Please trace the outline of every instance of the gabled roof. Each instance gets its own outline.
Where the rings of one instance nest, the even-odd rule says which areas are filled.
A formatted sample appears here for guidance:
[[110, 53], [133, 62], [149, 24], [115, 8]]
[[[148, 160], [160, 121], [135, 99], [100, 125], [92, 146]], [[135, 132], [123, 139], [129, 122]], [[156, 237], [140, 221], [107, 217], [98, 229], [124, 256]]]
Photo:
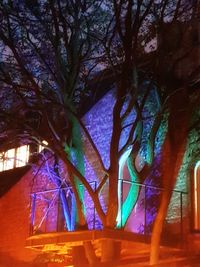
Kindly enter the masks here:
[[9, 191], [9, 189], [17, 183], [21, 178], [31, 167], [32, 166], [28, 165], [26, 166], [20, 167], [4, 171], [0, 172], [0, 197], [2, 197], [5, 193]]
[[115, 78], [111, 69], [105, 69], [96, 75], [92, 80], [88, 82], [88, 86], [90, 89], [90, 95], [84, 97], [81, 101], [79, 109], [77, 112], [80, 117], [84, 116], [106, 93], [112, 88], [115, 81]]

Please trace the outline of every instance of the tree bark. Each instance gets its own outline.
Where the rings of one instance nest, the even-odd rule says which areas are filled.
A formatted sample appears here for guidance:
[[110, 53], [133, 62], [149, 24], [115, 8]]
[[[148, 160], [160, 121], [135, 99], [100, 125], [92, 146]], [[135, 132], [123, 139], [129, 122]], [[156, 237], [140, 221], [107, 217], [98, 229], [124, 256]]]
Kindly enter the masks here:
[[72, 247], [72, 259], [74, 267], [81, 267], [88, 264], [88, 262], [85, 254], [84, 247], [82, 246], [74, 246], [76, 247]]
[[121, 244], [121, 243], [116, 241], [112, 239], [103, 239], [101, 245], [102, 246], [101, 249], [102, 249], [101, 260], [102, 263], [110, 263], [114, 260], [116, 260], [120, 258]]
[[189, 99], [187, 94], [187, 90], [183, 89], [184, 90], [179, 90], [174, 94], [170, 100], [170, 115], [168, 121], [168, 131], [163, 147], [163, 151], [161, 168], [162, 174], [162, 181], [164, 190], [162, 193], [160, 205], [154, 224], [151, 241], [150, 258], [150, 265], [158, 264], [159, 254], [159, 249], [164, 220], [166, 216], [171, 197], [181, 165], [182, 165], [184, 154], [186, 149], [188, 132], [189, 120], [191, 115], [191, 111], [189, 105]]
[[84, 244], [85, 254], [90, 265], [95, 267], [98, 264], [99, 260], [96, 255], [95, 252], [93, 245], [91, 241], [88, 241], [84, 242]]
[[168, 207], [172, 193], [168, 190], [169, 191], [164, 191], [162, 195], [161, 204], [159, 208], [157, 216], [154, 224], [151, 241], [150, 256], [150, 265], [154, 265], [158, 263], [159, 257], [160, 247], [160, 241], [164, 223], [165, 218], [167, 213]]

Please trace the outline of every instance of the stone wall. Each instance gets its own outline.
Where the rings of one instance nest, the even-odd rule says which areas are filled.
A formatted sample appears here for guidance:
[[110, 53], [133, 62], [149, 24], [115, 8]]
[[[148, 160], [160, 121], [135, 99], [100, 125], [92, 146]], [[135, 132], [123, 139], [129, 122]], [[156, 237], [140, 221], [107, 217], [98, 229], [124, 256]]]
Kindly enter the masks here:
[[[32, 261], [36, 256], [36, 254], [25, 248], [25, 241], [30, 232], [30, 196], [31, 192], [36, 192], [45, 190], [55, 188], [45, 174], [41, 172], [40, 174], [36, 176], [30, 170], [13, 188], [0, 199], [0, 223], [1, 227], [0, 252], [0, 265], [1, 263], [1, 252], [7, 258], [14, 259], [15, 267], [19, 266], [15, 264], [20, 261], [21, 267], [23, 262]], [[111, 90], [83, 117], [83, 121], [92, 137], [97, 147], [105, 165], [107, 168], [109, 165], [109, 157], [110, 143], [112, 131], [112, 113], [115, 100], [115, 94], [113, 90]], [[91, 183], [95, 182], [93, 186], [97, 185], [104, 175], [97, 158], [88, 140], [84, 136], [85, 164], [85, 174], [87, 178]], [[174, 194], [172, 198], [167, 219], [167, 223], [173, 223], [180, 219], [180, 195]], [[191, 158], [185, 157], [184, 165], [182, 166], [176, 187], [177, 190], [187, 191], [188, 183], [187, 184], [189, 162], [191, 162]], [[86, 211], [90, 228], [93, 228], [94, 211], [94, 207], [88, 193], [85, 193], [86, 207]], [[156, 138], [157, 159], [159, 164], [160, 145], [162, 144], [166, 130], [166, 126], [163, 124], [160, 129]], [[106, 210], [106, 206], [108, 193], [108, 186], [105, 186], [100, 197], [103, 208]], [[160, 176], [159, 169], [155, 166], [151, 174], [152, 178], [147, 180], [146, 183], [152, 184], [156, 176], [158, 181]], [[128, 224], [130, 229], [134, 228], [133, 225], [135, 223], [134, 216], [137, 217], [137, 210], [135, 214]], [[95, 227], [100, 228], [101, 224], [96, 213], [95, 214]], [[187, 210], [188, 206], [188, 197], [185, 198], [183, 204], [183, 209]], [[148, 128], [152, 124], [147, 122], [147, 126], [145, 129], [145, 134], [148, 134]], [[140, 216], [144, 216], [143, 207], [138, 210], [142, 215]], [[141, 152], [141, 156], [146, 157], [146, 152]], [[45, 208], [41, 206], [40, 208], [41, 212]], [[142, 196], [139, 202], [143, 203]], [[156, 206], [155, 200], [152, 205]], [[127, 133], [123, 135], [125, 139]], [[55, 214], [50, 216], [53, 218]], [[154, 208], [154, 214], [156, 209]], [[136, 210], [140, 207], [138, 206]]]

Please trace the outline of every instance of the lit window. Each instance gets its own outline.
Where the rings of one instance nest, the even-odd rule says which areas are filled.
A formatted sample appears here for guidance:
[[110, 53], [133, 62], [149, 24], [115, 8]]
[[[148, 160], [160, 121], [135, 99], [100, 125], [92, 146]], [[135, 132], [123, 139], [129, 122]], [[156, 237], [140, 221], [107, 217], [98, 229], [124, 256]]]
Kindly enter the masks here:
[[29, 146], [27, 145], [23, 145], [25, 146], [22, 146], [16, 149], [16, 167], [20, 167], [26, 165], [27, 161], [28, 163], [29, 157]]
[[47, 145], [48, 147], [48, 142], [45, 140], [43, 140], [41, 144], [39, 146], [38, 150], [39, 154]]
[[29, 159], [29, 145], [25, 145], [17, 148], [9, 149], [8, 151], [0, 153], [0, 171], [3, 171], [15, 168], [15, 167], [19, 167], [24, 166], [26, 165]]
[[4, 166], [4, 170], [6, 170], [14, 168], [15, 160], [15, 149], [11, 149], [9, 150], [5, 153]]
[[3, 171], [4, 167], [3, 168], [4, 163], [4, 159], [3, 161], [5, 154], [3, 151], [1, 154], [0, 152], [0, 171]]

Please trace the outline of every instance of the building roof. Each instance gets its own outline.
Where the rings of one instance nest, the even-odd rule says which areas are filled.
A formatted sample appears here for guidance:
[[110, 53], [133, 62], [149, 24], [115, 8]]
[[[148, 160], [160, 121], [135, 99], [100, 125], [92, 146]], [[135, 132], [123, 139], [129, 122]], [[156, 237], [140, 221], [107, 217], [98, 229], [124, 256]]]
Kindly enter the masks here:
[[29, 165], [25, 166], [17, 168], [4, 171], [0, 172], [0, 197], [2, 197], [5, 193], [9, 191], [9, 189], [17, 183], [21, 178], [31, 167], [32, 166]]

